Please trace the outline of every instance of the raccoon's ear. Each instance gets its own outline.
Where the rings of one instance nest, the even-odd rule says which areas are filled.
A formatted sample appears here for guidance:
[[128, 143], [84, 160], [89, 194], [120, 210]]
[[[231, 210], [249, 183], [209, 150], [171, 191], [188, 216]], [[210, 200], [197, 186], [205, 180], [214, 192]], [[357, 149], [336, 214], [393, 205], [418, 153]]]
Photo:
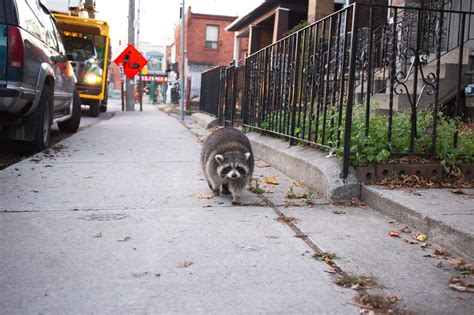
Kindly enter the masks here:
[[218, 155], [215, 156], [215, 159], [219, 164], [223, 162], [224, 160], [224, 159], [223, 155], [218, 154]]
[[244, 154], [244, 155], [246, 159], [247, 160], [248, 160], [251, 154], [252, 153], [248, 152]]

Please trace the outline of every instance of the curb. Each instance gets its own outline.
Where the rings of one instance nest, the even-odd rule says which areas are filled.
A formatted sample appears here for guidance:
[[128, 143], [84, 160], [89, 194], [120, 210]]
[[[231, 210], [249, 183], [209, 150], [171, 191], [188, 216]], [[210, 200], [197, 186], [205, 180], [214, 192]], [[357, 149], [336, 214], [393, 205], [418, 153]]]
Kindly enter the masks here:
[[218, 124], [219, 122], [217, 118], [206, 114], [200, 113], [195, 113], [191, 115], [192, 120], [206, 129], [212, 128], [219, 125]]
[[336, 158], [328, 158], [325, 153], [310, 148], [298, 146], [289, 146], [288, 142], [283, 140], [259, 135], [255, 133], [248, 133], [247, 136], [251, 142], [254, 154], [283, 173], [301, 181], [307, 185], [315, 189], [333, 202], [340, 203], [346, 202], [350, 200], [354, 197], [358, 197], [360, 192], [360, 185], [358, 181], [353, 168], [351, 167], [348, 178], [345, 181], [340, 178], [340, 172], [342, 168], [342, 162]]
[[379, 191], [366, 185], [362, 185], [361, 192], [361, 198], [369, 207], [402, 223], [414, 227], [424, 234], [429, 235], [430, 242], [435, 242], [451, 249], [457, 254], [472, 261], [474, 258], [474, 235], [465, 232], [455, 228], [437, 219], [422, 214], [412, 207], [408, 206], [389, 198]]

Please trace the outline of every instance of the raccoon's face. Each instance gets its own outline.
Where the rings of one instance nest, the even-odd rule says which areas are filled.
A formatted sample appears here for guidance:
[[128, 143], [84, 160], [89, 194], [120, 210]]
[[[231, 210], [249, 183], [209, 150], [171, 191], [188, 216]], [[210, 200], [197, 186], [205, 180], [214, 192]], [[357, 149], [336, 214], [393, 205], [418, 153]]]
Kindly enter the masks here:
[[216, 154], [215, 159], [219, 164], [217, 171], [220, 177], [229, 179], [234, 180], [247, 176], [249, 172], [249, 168], [247, 164], [247, 161], [250, 156], [250, 153], [246, 153], [243, 155], [237, 156], [233, 155], [229, 156], [217, 155]]

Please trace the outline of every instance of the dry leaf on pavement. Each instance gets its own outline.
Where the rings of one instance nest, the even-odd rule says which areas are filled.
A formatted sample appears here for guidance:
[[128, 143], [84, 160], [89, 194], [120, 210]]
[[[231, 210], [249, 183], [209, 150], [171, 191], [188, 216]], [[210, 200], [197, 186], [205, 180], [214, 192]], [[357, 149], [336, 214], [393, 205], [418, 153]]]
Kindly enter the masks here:
[[462, 195], [466, 193], [461, 189], [454, 189], [450, 191], [452, 192], [451, 193], [455, 194], [459, 194]]
[[202, 199], [212, 199], [213, 197], [213, 195], [209, 193], [204, 193], [202, 194], [196, 194], [192, 195], [193, 198]]
[[388, 235], [392, 237], [400, 237], [400, 233], [399, 231], [391, 230], [393, 231], [389, 231]]
[[126, 236], [118, 240], [118, 242], [126, 242], [131, 239], [130, 238], [129, 236], [128, 236]]
[[415, 237], [418, 241], [422, 242], [426, 241], [428, 237], [427, 236], [427, 235], [420, 233]]
[[332, 274], [336, 274], [337, 272], [335, 269], [331, 268], [329, 269], [324, 270], [324, 272]]
[[439, 249], [435, 249], [434, 252], [435, 255], [444, 256], [449, 256], [449, 251], [445, 248], [437, 248]]
[[102, 234], [103, 233], [99, 232], [97, 233], [92, 237], [94, 238], [98, 238], [102, 237]]
[[271, 165], [262, 161], [258, 161], [256, 164], [257, 167], [260, 168], [264, 168], [271, 167]]
[[265, 181], [268, 184], [275, 185], [279, 185], [279, 181], [275, 178], [273, 177], [267, 178], [266, 176]]
[[440, 260], [436, 260], [435, 265], [437, 268], [441, 268], [442, 266], [442, 261]]
[[279, 222], [285, 223], [289, 223], [291, 222], [296, 221], [298, 220], [294, 217], [290, 216], [279, 215], [281, 216], [278, 216], [275, 220]]
[[293, 180], [293, 185], [296, 187], [301, 187], [302, 185], [302, 183], [300, 181], [296, 180], [294, 182]]
[[332, 213], [337, 215], [342, 214], [346, 214], [346, 212], [344, 211], [343, 211], [336, 210], [332, 211]]
[[184, 260], [179, 262], [178, 261], [177, 267], [180, 268], [185, 268], [189, 267], [194, 264], [193, 263], [192, 261]]
[[405, 226], [401, 231], [401, 232], [406, 233], [408, 234], [412, 232], [411, 228], [407, 226]]
[[387, 297], [387, 300], [388, 302], [393, 304], [394, 303], [401, 301], [402, 299], [401, 297], [397, 295], [395, 295]]

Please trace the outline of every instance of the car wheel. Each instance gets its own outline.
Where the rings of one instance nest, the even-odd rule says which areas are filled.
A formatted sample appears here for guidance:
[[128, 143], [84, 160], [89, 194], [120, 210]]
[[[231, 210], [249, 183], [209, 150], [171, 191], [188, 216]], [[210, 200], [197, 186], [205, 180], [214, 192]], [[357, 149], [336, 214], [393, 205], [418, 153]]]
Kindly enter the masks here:
[[81, 116], [81, 102], [80, 97], [77, 91], [75, 89], [74, 93], [72, 103], [73, 101], [72, 108], [72, 117], [65, 121], [61, 122], [58, 123], [58, 128], [63, 132], [76, 132], [78, 129], [80, 124]]
[[34, 136], [33, 141], [23, 142], [20, 143], [18, 148], [21, 153], [28, 154], [35, 153], [40, 151], [48, 147], [50, 141], [52, 116], [51, 107], [52, 101], [51, 96], [51, 92], [49, 87], [45, 85], [42, 90], [39, 102], [34, 112], [32, 113], [34, 122]]
[[99, 111], [103, 113], [107, 111], [107, 105], [101, 104], [99, 108], [101, 110]]
[[93, 117], [98, 117], [100, 113], [99, 108], [99, 102], [94, 102], [89, 105], [89, 114]]

